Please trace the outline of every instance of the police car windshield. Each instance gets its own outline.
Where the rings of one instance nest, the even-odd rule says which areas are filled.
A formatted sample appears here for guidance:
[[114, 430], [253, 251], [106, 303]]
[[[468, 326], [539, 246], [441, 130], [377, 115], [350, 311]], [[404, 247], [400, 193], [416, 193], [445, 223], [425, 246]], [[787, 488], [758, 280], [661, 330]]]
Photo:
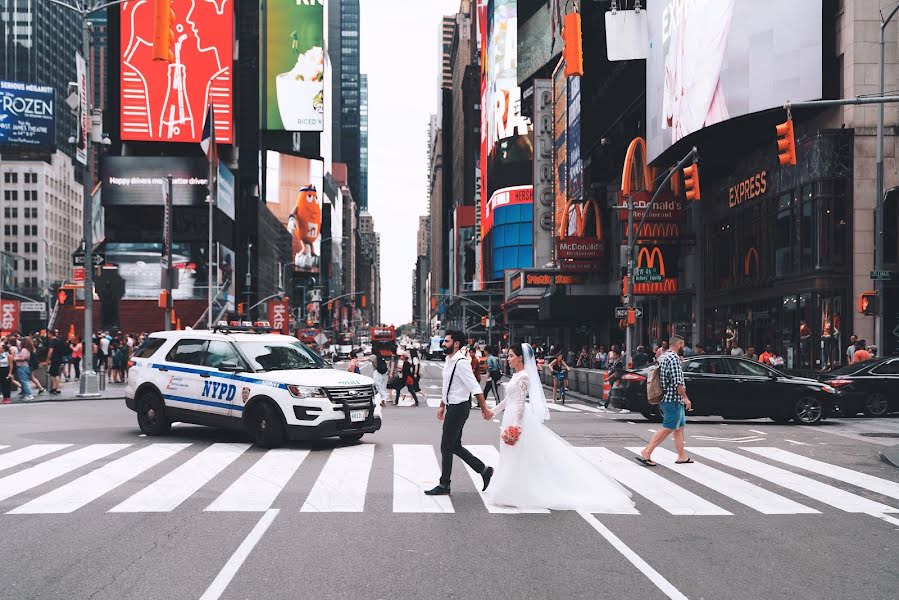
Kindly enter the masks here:
[[240, 344], [241, 349], [250, 362], [251, 367], [254, 371], [261, 372], [302, 369], [318, 369], [326, 367], [324, 361], [317, 355], [299, 342], [282, 342], [276, 341], [258, 342], [248, 341]]

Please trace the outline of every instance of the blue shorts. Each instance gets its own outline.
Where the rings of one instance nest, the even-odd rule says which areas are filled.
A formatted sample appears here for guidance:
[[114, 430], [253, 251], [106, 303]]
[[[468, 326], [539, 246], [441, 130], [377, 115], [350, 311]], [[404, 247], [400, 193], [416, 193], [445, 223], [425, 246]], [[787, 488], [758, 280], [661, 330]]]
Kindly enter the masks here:
[[663, 428], [671, 430], [676, 430], [684, 427], [686, 423], [685, 412], [685, 406], [679, 402], [669, 402], [660, 402], [659, 406], [663, 417]]

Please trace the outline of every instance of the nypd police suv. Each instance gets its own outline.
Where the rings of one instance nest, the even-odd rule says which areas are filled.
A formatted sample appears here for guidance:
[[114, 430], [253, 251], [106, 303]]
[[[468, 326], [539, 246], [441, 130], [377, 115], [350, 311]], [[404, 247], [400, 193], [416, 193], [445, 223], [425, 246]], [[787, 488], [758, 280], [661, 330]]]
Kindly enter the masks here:
[[127, 407], [136, 412], [140, 429], [149, 436], [165, 435], [174, 421], [248, 431], [258, 445], [268, 448], [280, 445], [286, 440], [304, 440], [332, 437], [355, 441], [381, 428], [381, 407], [375, 405], [372, 379], [361, 375], [336, 370], [295, 338], [271, 333], [266, 328], [229, 326], [224, 323], [212, 330], [174, 331], [151, 334], [134, 354], [125, 395]]

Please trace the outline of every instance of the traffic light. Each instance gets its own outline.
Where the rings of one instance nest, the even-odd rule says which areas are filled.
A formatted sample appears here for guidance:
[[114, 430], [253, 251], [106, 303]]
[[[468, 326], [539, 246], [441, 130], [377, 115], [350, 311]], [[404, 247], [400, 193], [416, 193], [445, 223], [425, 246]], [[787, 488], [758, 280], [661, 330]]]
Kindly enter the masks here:
[[863, 292], [859, 298], [858, 309], [859, 313], [868, 316], [876, 316], [877, 312], [876, 299], [877, 301], [877, 295], [875, 291], [866, 291], [868, 292]]
[[583, 59], [581, 19], [581, 15], [577, 12], [568, 13], [564, 18], [563, 27], [563, 57], [565, 61], [565, 76], [583, 76], [584, 72]]
[[361, 308], [365, 309], [367, 306], [367, 296], [363, 294], [361, 297]]
[[796, 165], [797, 163], [793, 123], [790, 117], [786, 122], [776, 125], [777, 142], [779, 163], [783, 166], [788, 165]]
[[76, 294], [74, 288], [61, 287], [58, 292], [57, 298], [59, 306], [68, 307], [72, 307], [76, 306]]
[[238, 315], [242, 315], [246, 314], [246, 303], [238, 303], [237, 308]]
[[696, 201], [701, 200], [700, 191], [700, 187], [698, 163], [694, 162], [693, 164], [683, 169], [684, 187], [687, 200]]
[[172, 0], [154, 0], [154, 18], [153, 47], [152, 56], [154, 61], [162, 61], [172, 63], [175, 59], [173, 50], [176, 36], [174, 31], [175, 23], [175, 16], [172, 7]]

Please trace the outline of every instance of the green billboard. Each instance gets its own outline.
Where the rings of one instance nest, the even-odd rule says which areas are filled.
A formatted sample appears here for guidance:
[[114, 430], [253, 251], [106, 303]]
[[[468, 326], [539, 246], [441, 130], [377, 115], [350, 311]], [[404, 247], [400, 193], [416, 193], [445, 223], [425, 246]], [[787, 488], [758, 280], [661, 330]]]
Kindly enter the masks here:
[[324, 131], [324, 96], [325, 80], [324, 33], [324, 0], [264, 0], [265, 12], [262, 36], [265, 78], [262, 87], [265, 130], [304, 131]]

